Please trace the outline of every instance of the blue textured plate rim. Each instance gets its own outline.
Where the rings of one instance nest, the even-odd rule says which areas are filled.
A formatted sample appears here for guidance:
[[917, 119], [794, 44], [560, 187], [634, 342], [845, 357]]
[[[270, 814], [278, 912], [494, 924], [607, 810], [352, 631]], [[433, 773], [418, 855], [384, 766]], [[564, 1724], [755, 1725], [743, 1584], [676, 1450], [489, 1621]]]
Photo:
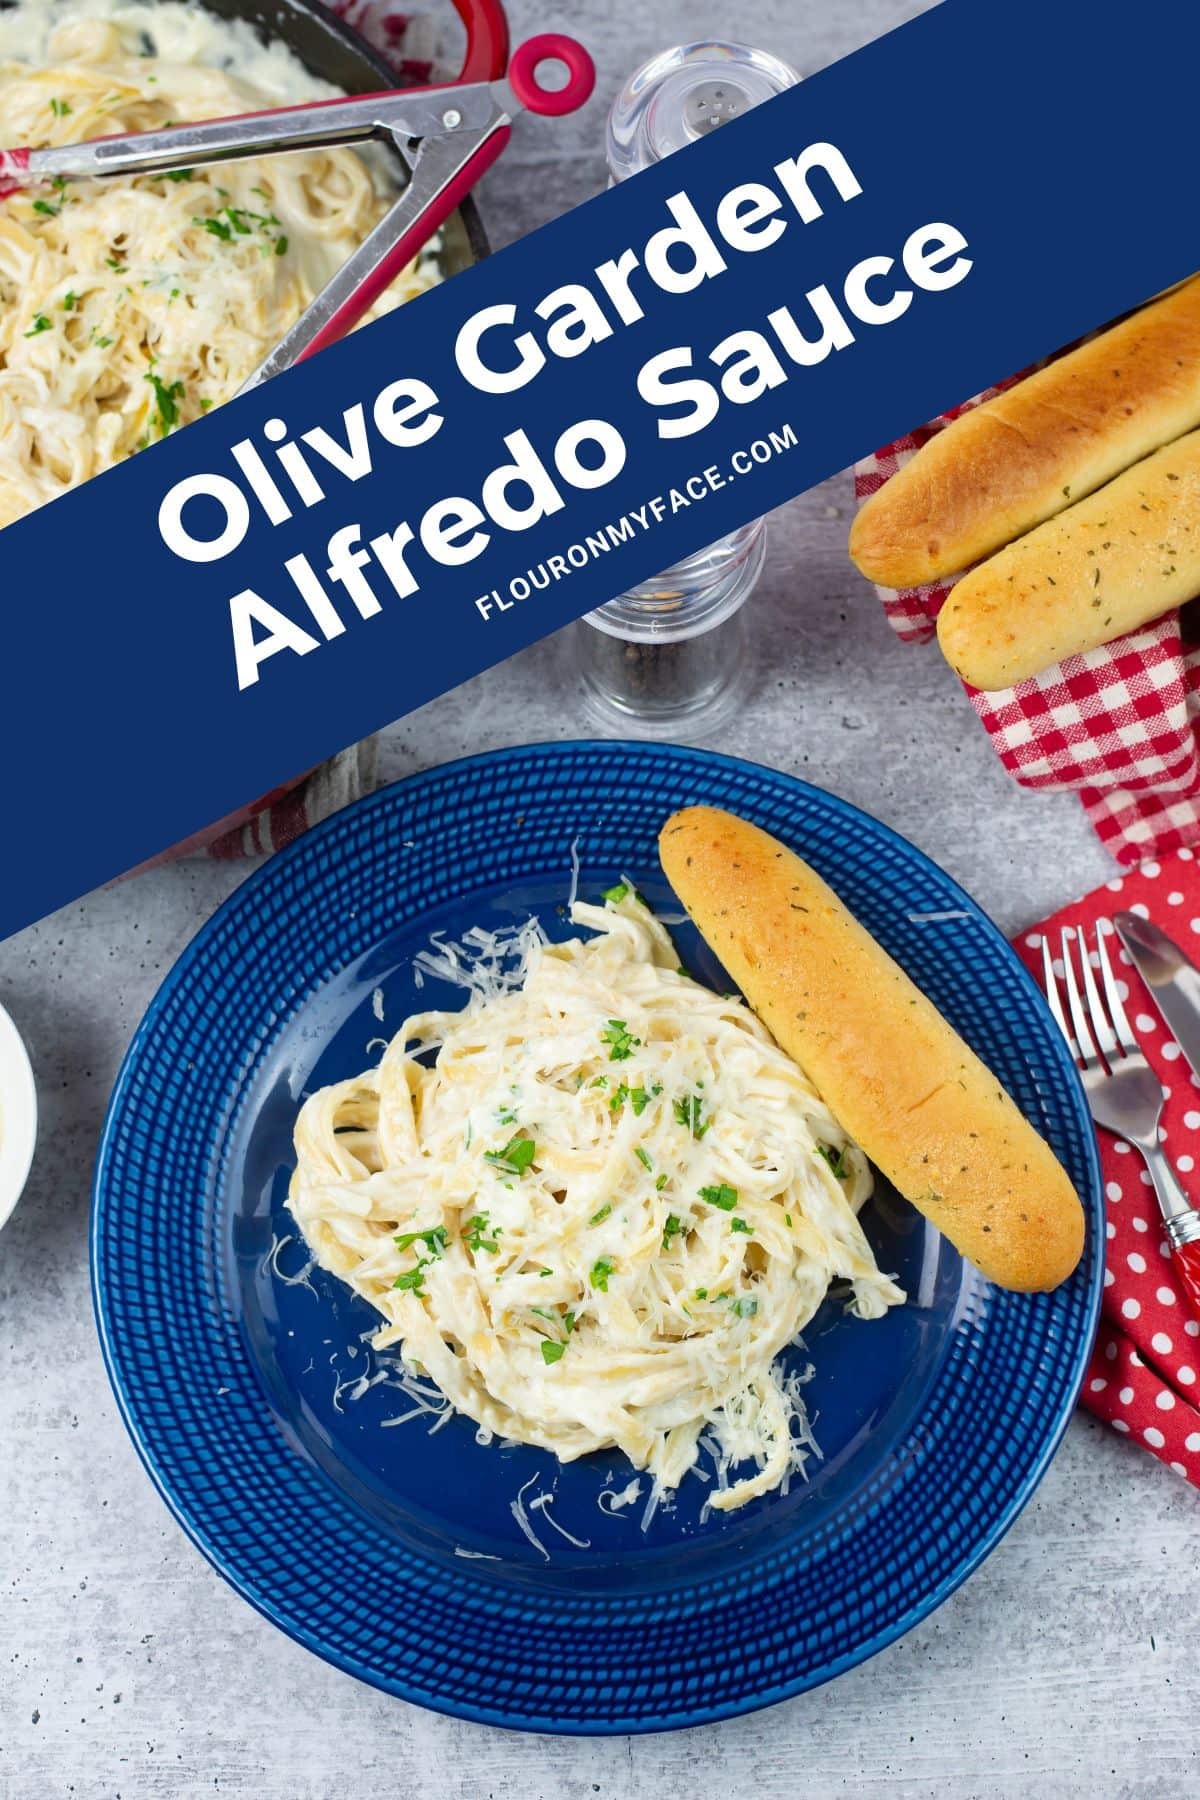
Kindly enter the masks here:
[[[252, 1588], [207, 1537], [182, 1499], [160, 1475], [150, 1443], [127, 1403], [108, 1326], [98, 1272], [105, 1167], [127, 1076], [162, 1007], [187, 975], [185, 965], [271, 867], [300, 858], [336, 829], [346, 816], [394, 804], [396, 795], [414, 793], [458, 771], [506, 763], [534, 754], [553, 758], [634, 748], [664, 752], [704, 767], [715, 765], [771, 776], [804, 795], [813, 795], [853, 827], [861, 819], [945, 883], [1012, 968], [1035, 1003], [1044, 1004], [1044, 995], [998, 926], [971, 895], [915, 844], [866, 810], [796, 775], [722, 752], [654, 740], [590, 738], [534, 741], [475, 753], [412, 772], [339, 810], [260, 863], [220, 904], [183, 948], [147, 1007], [122, 1060], [104, 1118], [93, 1179], [89, 1256], [93, 1309], [105, 1370], [123, 1423], [150, 1480], [185, 1535], [236, 1593], [292, 1641], [359, 1682], [429, 1711], [502, 1730], [573, 1737], [633, 1736], [688, 1729], [754, 1713], [817, 1689], [882, 1652], [942, 1606], [994, 1551], [1029, 1503], [1062, 1442], [1079, 1397], [1099, 1319], [1103, 1282], [1103, 1257], [1096, 1258], [1087, 1299], [1084, 1328], [1078, 1333], [1062, 1402], [1046, 1428], [1040, 1453], [1003, 1513], [937, 1586], [891, 1623], [818, 1671], [769, 1686], [752, 1696], [722, 1704], [666, 1712], [655, 1718], [562, 1720], [550, 1715], [516, 1720], [501, 1711], [460, 1701], [453, 1704], [368, 1668], [358, 1659], [341, 1653], [286, 1616]], [[1066, 1081], [1059, 1098], [1075, 1114], [1086, 1149], [1088, 1181], [1083, 1200], [1090, 1230], [1102, 1230], [1104, 1215], [1102, 1177], [1096, 1136], [1078, 1072], [1063, 1043], [1059, 1062]]]

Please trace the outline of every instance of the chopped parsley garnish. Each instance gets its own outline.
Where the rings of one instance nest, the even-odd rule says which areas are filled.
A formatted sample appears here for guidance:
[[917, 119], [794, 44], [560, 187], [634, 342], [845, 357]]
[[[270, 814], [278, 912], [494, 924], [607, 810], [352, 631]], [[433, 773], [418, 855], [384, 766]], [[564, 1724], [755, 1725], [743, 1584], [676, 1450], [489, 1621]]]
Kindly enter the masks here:
[[191, 168], [179, 168], [170, 170], [164, 172], [164, 179], [177, 183], [194, 179], [195, 171]]
[[592, 1266], [589, 1277], [590, 1285], [602, 1292], [607, 1293], [610, 1275], [614, 1272], [614, 1263], [609, 1259], [603, 1258], [597, 1260]]
[[517, 1123], [517, 1116], [510, 1106], [505, 1106], [498, 1110], [497, 1115], [497, 1123], [503, 1125], [512, 1125]]
[[154, 391], [159, 436], [164, 437], [179, 423], [180, 415], [179, 402], [184, 396], [185, 391], [182, 379], [166, 385], [152, 370], [146, 373], [144, 379], [151, 384]]
[[53, 116], [60, 118], [69, 116], [73, 110], [68, 101], [57, 98], [52, 98], [49, 103]]
[[33, 210], [40, 215], [48, 217], [57, 217], [61, 209], [42, 199], [32, 201]]
[[653, 1172], [653, 1162], [648, 1152], [641, 1146], [635, 1146], [635, 1153], [641, 1163], [649, 1172]]
[[657, 1178], [655, 1185], [657, 1191], [661, 1192], [667, 1184], [668, 1180], [668, 1175], [664, 1173]]
[[631, 1090], [629, 1096], [635, 1115], [639, 1117], [653, 1098], [657, 1097], [662, 1091], [661, 1084], [656, 1084], [650, 1089], [640, 1086]]
[[477, 1254], [482, 1250], [495, 1255], [498, 1251], [498, 1237], [501, 1233], [501, 1228], [492, 1226], [487, 1212], [478, 1212], [469, 1219], [463, 1229], [461, 1236], [473, 1253]]
[[63, 297], [61, 304], [63, 309], [69, 312], [75, 310], [77, 303], [77, 295], [72, 291], [68, 291]]
[[485, 1152], [485, 1159], [501, 1170], [520, 1175], [528, 1171], [532, 1164], [536, 1153], [536, 1144], [533, 1139], [516, 1135], [500, 1150]]
[[699, 1140], [704, 1136], [712, 1121], [703, 1121], [703, 1098], [698, 1092], [673, 1103], [674, 1114], [677, 1121], [691, 1132], [692, 1136]]
[[629, 885], [621, 881], [603, 892], [603, 900], [617, 906], [629, 895], [630, 891]]
[[427, 1263], [422, 1261], [412, 1270], [397, 1277], [393, 1284], [394, 1289], [410, 1291], [419, 1296], [424, 1295], [424, 1273]]
[[731, 1231], [737, 1233], [748, 1235], [753, 1235], [753, 1229], [747, 1221], [739, 1216], [735, 1216], [731, 1221]]
[[593, 1214], [589, 1220], [589, 1225], [595, 1226], [603, 1221], [611, 1215], [613, 1206], [609, 1203], [605, 1203]]
[[674, 1237], [683, 1235], [684, 1227], [679, 1217], [672, 1213], [666, 1218], [662, 1236], [662, 1249], [667, 1249]]
[[609, 1060], [617, 1061], [630, 1059], [633, 1049], [641, 1044], [641, 1039], [629, 1033], [625, 1020], [610, 1019], [606, 1030], [601, 1032], [601, 1041], [609, 1045]]
[[[218, 215], [207, 217], [194, 216], [191, 222], [223, 242], [230, 243], [237, 237], [251, 236], [256, 227], [272, 242], [274, 254], [280, 257], [286, 253], [289, 241], [286, 235], [279, 231], [280, 221], [273, 213], [263, 214], [227, 203]], [[181, 170], [171, 174], [173, 179], [186, 179], [192, 171]], [[228, 191], [219, 187], [217, 193], [228, 199]], [[267, 247], [263, 245], [263, 254], [267, 254]]]
[[38, 313], [34, 317], [31, 328], [23, 334], [26, 338], [35, 336], [51, 328], [51, 320], [42, 313]]
[[564, 1356], [565, 1347], [564, 1343], [547, 1339], [543, 1339], [540, 1346], [543, 1362], [548, 1366], [556, 1363]]
[[730, 1212], [736, 1207], [738, 1200], [738, 1189], [722, 1182], [721, 1184], [703, 1187], [699, 1191], [700, 1197], [709, 1204], [723, 1211]]
[[695, 1298], [701, 1300], [706, 1300], [708, 1297], [708, 1290], [705, 1288], [699, 1288], [695, 1290]]
[[731, 1300], [731, 1310], [737, 1317], [745, 1319], [755, 1316], [758, 1310], [758, 1302], [756, 1298], [749, 1296], [741, 1296]]
[[844, 1164], [844, 1151], [839, 1149], [835, 1151], [831, 1146], [820, 1143], [817, 1147], [817, 1154], [825, 1160], [836, 1178], [840, 1180], [846, 1179], [849, 1173]]
[[401, 1250], [408, 1249], [413, 1244], [419, 1242], [424, 1243], [435, 1257], [439, 1257], [444, 1253], [448, 1235], [445, 1226], [439, 1226], [422, 1230], [417, 1230], [397, 1235], [394, 1239], [395, 1246]]
[[568, 1310], [563, 1315], [563, 1323], [566, 1329], [568, 1335], [575, 1329], [576, 1321], [576, 1312]]
[[114, 341], [113, 337], [106, 335], [98, 335], [93, 331], [91, 342], [98, 347], [103, 348], [111, 347]]
[[116, 272], [125, 272], [126, 265], [121, 262], [118, 258], [110, 256], [106, 259], [106, 265], [112, 270]]
[[622, 1082], [614, 1092], [609, 1102], [610, 1111], [615, 1112], [619, 1111], [629, 1097], [630, 1091], [626, 1083]]

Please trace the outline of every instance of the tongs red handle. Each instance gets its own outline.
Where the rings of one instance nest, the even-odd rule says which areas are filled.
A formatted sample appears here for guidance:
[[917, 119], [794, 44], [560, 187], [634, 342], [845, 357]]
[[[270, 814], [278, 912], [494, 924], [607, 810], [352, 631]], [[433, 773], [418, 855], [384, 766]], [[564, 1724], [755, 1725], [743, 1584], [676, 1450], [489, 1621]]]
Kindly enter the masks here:
[[[466, 28], [467, 42], [463, 63], [453, 85], [495, 81], [507, 74], [515, 96], [526, 111], [557, 117], [578, 109], [590, 97], [595, 81], [594, 65], [587, 51], [576, 41], [560, 33], [545, 33], [525, 41], [510, 58], [510, 36], [507, 18], [499, 0], [451, 0]], [[548, 60], [559, 61], [568, 68], [569, 80], [564, 89], [544, 89], [536, 79], [537, 63]]]
[[[43, 151], [19, 147], [0, 150], [0, 200], [37, 182], [111, 174], [150, 173], [178, 166], [190, 144], [198, 161], [268, 149], [272, 151], [315, 144], [360, 141], [364, 135], [360, 108], [365, 103], [396, 98], [396, 89], [376, 95], [340, 96], [291, 107], [237, 115], [191, 127], [169, 127], [159, 131], [105, 137]], [[508, 21], [499, 0], [451, 0], [465, 25], [467, 39], [462, 68], [449, 86], [498, 80], [504, 75], [510, 58]], [[255, 120], [272, 120], [271, 142], [264, 146], [253, 124]], [[284, 124], [294, 120], [295, 134], [289, 139]], [[406, 88], [397, 92], [410, 95], [431, 90]], [[311, 115], [322, 112], [319, 127]], [[338, 127], [344, 117], [345, 134]]]
[[[548, 116], [561, 116], [583, 105], [594, 91], [595, 71], [590, 55], [577, 41], [559, 34], [543, 34], [525, 42], [513, 53], [506, 80], [411, 91], [414, 100], [403, 104], [404, 128], [419, 137], [410, 183], [389, 212], [238, 391], [245, 392], [346, 335], [432, 237], [510, 141], [512, 115], [522, 109]], [[544, 87], [539, 77], [542, 64], [563, 64], [568, 78], [561, 88]], [[425, 129], [414, 128], [413, 105], [440, 109]], [[403, 151], [402, 133], [392, 127], [392, 134]]]
[[[509, 85], [520, 106], [530, 113], [551, 117], [565, 116], [584, 105], [594, 89], [595, 69], [590, 54], [578, 41], [559, 33], [544, 33], [524, 41], [513, 54], [507, 72]], [[538, 80], [538, 66], [548, 62], [566, 67], [568, 78], [561, 88], [549, 89]]]
[[[0, 197], [32, 182], [114, 174], [146, 173], [311, 147], [389, 138], [411, 169], [411, 179], [387, 214], [245, 384], [249, 388], [334, 341], [352, 328], [403, 268], [412, 261], [510, 140], [512, 119], [521, 109], [556, 118], [583, 106], [594, 88], [595, 70], [588, 52], [572, 38], [552, 32], [526, 40], [508, 59], [508, 24], [498, 0], [453, 0], [468, 33], [461, 76], [452, 84], [319, 101], [294, 107], [39, 150], [0, 151]], [[552, 89], [540, 79], [547, 62], [565, 67], [565, 84]]]

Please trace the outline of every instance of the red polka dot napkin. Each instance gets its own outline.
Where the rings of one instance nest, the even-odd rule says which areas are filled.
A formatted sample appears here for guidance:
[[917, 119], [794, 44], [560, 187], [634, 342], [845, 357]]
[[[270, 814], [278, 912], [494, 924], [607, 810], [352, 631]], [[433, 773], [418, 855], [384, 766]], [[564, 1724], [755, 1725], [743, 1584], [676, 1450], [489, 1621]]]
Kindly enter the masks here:
[[[1101, 1324], [1080, 1400], [1084, 1406], [1200, 1488], [1200, 1326], [1181, 1287], [1161, 1227], [1156, 1198], [1139, 1154], [1101, 1129], [1098, 1134], [1106, 1190], [1107, 1242]], [[1042, 935], [1046, 933], [1057, 964], [1062, 927], [1081, 925], [1091, 934], [1117, 911], [1130, 909], [1154, 920], [1192, 956], [1200, 961], [1200, 862], [1187, 847], [1156, 861], [1147, 861], [1021, 935], [1014, 947], [1040, 984]], [[1200, 1087], [1114, 934], [1108, 942], [1127, 1015], [1146, 1056], [1168, 1092], [1163, 1135], [1165, 1150], [1193, 1202], [1200, 1202]]]

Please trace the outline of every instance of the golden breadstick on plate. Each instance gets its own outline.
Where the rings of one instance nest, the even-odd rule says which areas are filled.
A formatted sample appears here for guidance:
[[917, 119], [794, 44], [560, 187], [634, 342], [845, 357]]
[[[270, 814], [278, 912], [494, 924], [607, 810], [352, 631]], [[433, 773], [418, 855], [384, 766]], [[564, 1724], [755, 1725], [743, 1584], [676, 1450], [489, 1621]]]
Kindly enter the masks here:
[[660, 832], [662, 866], [691, 917], [766, 1026], [814, 1084], [842, 1126], [900, 1191], [988, 1278], [1011, 1289], [1048, 1291], [1066, 1279], [1078, 1263], [1084, 1236], [1083, 1211], [1067, 1174], [997, 1080], [819, 876], [796, 855], [761, 829], [721, 810], [697, 806], [674, 814]]

